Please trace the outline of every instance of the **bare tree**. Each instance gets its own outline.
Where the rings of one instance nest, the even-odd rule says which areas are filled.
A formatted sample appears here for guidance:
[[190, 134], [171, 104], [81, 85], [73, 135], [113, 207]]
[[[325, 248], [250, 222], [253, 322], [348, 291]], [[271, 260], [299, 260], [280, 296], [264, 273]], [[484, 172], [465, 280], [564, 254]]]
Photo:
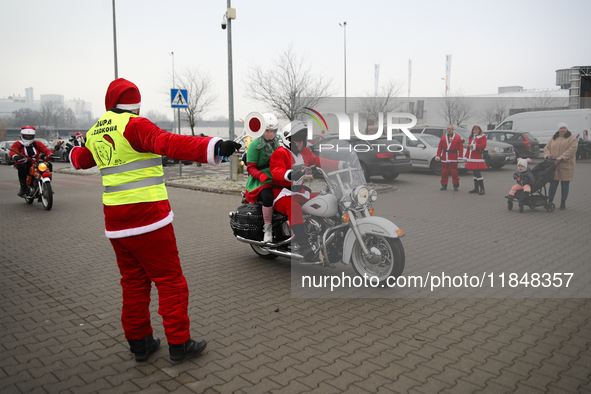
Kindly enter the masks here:
[[462, 90], [448, 93], [443, 99], [441, 103], [440, 113], [444, 116], [448, 125], [460, 125], [471, 116], [472, 106], [468, 99], [464, 95]]
[[11, 116], [6, 118], [6, 122], [8, 127], [21, 127], [26, 125], [30, 125], [32, 126], [41, 124], [41, 117], [39, 112], [29, 108], [22, 108], [12, 112]]
[[526, 108], [533, 110], [543, 110], [558, 109], [568, 107], [568, 97], [559, 97], [553, 96], [551, 91], [545, 90], [547, 91], [541, 91], [534, 94], [526, 99], [525, 104]]
[[76, 119], [75, 115], [71, 109], [66, 107], [62, 104], [56, 101], [48, 101], [42, 103], [41, 106], [40, 117], [41, 115], [41, 124], [46, 126], [61, 127], [67, 127], [76, 125]]
[[314, 75], [310, 67], [305, 66], [305, 58], [299, 56], [295, 53], [291, 44], [268, 69], [257, 65], [249, 67], [246, 77], [246, 97], [264, 103], [268, 108], [281, 114], [291, 121], [303, 114], [303, 106], [312, 108], [318, 105], [325, 97], [333, 95], [332, 86], [332, 81], [326, 79], [321, 75]]
[[402, 88], [400, 83], [391, 80], [386, 85], [381, 87], [379, 96], [373, 96], [367, 92], [365, 98], [361, 99], [358, 110], [359, 113], [367, 114], [367, 121], [368, 127], [372, 124], [377, 124], [379, 120], [379, 115], [380, 113], [384, 114], [383, 119], [383, 124], [385, 125], [387, 119], [385, 115], [389, 112], [398, 112], [404, 107], [404, 100], [398, 99], [396, 98], [402, 93]]
[[513, 105], [513, 98], [498, 98], [491, 102], [483, 108], [479, 115], [480, 120], [484, 122], [488, 126], [496, 126], [502, 122], [508, 115], [509, 117], [509, 112]]
[[203, 114], [207, 112], [218, 97], [213, 92], [213, 83], [209, 75], [200, 73], [198, 69], [188, 68], [180, 76], [176, 76], [178, 80], [177, 85], [187, 90], [188, 100], [188, 107], [181, 111], [181, 121], [186, 122], [191, 128], [192, 135], [195, 136], [195, 127], [197, 122]]

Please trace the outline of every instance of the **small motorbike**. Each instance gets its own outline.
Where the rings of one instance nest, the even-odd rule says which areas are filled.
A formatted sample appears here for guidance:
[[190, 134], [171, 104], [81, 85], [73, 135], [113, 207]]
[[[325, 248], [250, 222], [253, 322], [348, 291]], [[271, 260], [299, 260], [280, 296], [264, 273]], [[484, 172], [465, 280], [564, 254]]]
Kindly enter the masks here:
[[265, 259], [273, 259], [279, 256], [290, 258], [303, 264], [314, 264], [326, 267], [335, 268], [337, 264], [352, 265], [358, 276], [377, 277], [382, 284], [389, 276], [397, 277], [402, 274], [405, 266], [405, 254], [401, 239], [405, 233], [389, 220], [375, 216], [372, 203], [376, 201], [378, 195], [376, 190], [368, 188], [360, 163], [354, 151], [347, 152], [339, 147], [340, 151], [334, 152], [328, 158], [332, 160], [344, 161], [346, 168], [330, 172], [314, 166], [305, 169], [319, 182], [323, 182], [327, 185], [317, 196], [307, 201], [302, 207], [305, 230], [311, 246], [318, 256], [318, 261], [304, 261], [297, 245], [291, 242], [293, 238], [287, 216], [274, 211], [273, 220], [273, 243], [263, 243], [263, 232], [262, 205], [247, 203], [229, 214], [231, 227], [237, 240], [248, 243], [256, 254]]
[[26, 183], [27, 185], [27, 191], [23, 197], [27, 204], [32, 204], [37, 198], [37, 201], [41, 202], [45, 210], [51, 210], [53, 203], [53, 193], [51, 185], [51, 178], [53, 173], [49, 171], [48, 162], [43, 154], [39, 160], [34, 160], [29, 172]]

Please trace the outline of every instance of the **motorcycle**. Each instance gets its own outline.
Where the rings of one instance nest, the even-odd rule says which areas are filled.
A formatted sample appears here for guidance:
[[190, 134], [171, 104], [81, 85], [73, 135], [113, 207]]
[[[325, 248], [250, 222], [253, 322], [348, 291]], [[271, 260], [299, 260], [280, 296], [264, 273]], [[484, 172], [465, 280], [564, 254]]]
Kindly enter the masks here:
[[36, 198], [42, 204], [45, 210], [51, 210], [53, 203], [53, 193], [51, 185], [51, 178], [53, 173], [49, 171], [48, 161], [46, 159], [45, 155], [41, 155], [40, 159], [34, 159], [26, 181], [27, 189], [25, 194], [23, 197], [27, 204], [32, 204]]
[[318, 261], [309, 262], [304, 261], [297, 245], [291, 242], [294, 238], [286, 215], [274, 212], [272, 225], [273, 231], [273, 243], [263, 243], [263, 232], [262, 205], [247, 203], [241, 206], [235, 211], [229, 213], [231, 227], [237, 240], [249, 244], [257, 255], [266, 259], [273, 259], [279, 256], [290, 258], [303, 264], [313, 264], [333, 268], [339, 263], [346, 265], [351, 264], [358, 276], [378, 277], [380, 283], [385, 282], [389, 276], [397, 277], [402, 274], [405, 264], [405, 254], [401, 239], [405, 232], [387, 219], [375, 216], [372, 204], [377, 200], [378, 194], [376, 190], [368, 188], [361, 165], [354, 150], [343, 149], [340, 143], [337, 151], [329, 150], [326, 158], [345, 162], [345, 168], [330, 172], [314, 166], [305, 168], [309, 179], [311, 174], [316, 182], [324, 182], [324, 189], [315, 197], [307, 201], [302, 207], [304, 227], [311, 246], [318, 256]]

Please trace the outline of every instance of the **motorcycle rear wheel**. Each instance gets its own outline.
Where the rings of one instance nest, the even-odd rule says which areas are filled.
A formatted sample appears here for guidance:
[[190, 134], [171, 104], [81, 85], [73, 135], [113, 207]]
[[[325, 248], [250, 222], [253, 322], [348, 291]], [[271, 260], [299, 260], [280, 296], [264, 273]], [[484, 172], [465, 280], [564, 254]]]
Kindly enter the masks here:
[[273, 254], [269, 252], [264, 250], [258, 246], [252, 244], [250, 245], [254, 252], [260, 257], [270, 260], [277, 258], [278, 256]]
[[367, 248], [376, 247], [382, 254], [382, 260], [378, 263], [370, 263], [363, 255], [362, 249], [358, 241], [355, 241], [352, 252], [352, 265], [356, 273], [361, 277], [365, 274], [369, 277], [373, 276], [378, 277], [380, 284], [384, 284], [388, 277], [392, 276], [396, 278], [402, 274], [405, 266], [405, 258], [404, 249], [400, 239], [387, 238], [368, 233], [364, 237]]
[[53, 194], [50, 182], [43, 182], [41, 188], [41, 201], [43, 206], [45, 210], [51, 210], [53, 203]]

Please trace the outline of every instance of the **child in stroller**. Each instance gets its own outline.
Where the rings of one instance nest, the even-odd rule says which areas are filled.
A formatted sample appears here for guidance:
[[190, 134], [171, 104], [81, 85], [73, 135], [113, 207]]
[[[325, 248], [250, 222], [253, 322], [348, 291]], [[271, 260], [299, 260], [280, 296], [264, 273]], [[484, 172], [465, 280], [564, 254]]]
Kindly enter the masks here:
[[528, 163], [532, 161], [528, 157], [527, 159], [519, 158], [517, 161], [517, 171], [513, 175], [513, 179], [515, 179], [517, 183], [512, 187], [509, 193], [505, 198], [511, 199], [515, 198], [517, 191], [524, 190], [526, 197], [531, 193], [531, 187], [535, 182], [534, 176], [528, 166]]
[[508, 209], [512, 210], [514, 201], [517, 201], [519, 205], [519, 212], [522, 213], [525, 205], [533, 209], [538, 206], [544, 206], [548, 212], [553, 212], [555, 207], [553, 203], [548, 201], [547, 195], [546, 184], [553, 179], [557, 163], [547, 160], [537, 164], [531, 171], [526, 164], [532, 160], [527, 159], [518, 158], [518, 171], [515, 172], [513, 177], [517, 182], [506, 197], [508, 200]]

